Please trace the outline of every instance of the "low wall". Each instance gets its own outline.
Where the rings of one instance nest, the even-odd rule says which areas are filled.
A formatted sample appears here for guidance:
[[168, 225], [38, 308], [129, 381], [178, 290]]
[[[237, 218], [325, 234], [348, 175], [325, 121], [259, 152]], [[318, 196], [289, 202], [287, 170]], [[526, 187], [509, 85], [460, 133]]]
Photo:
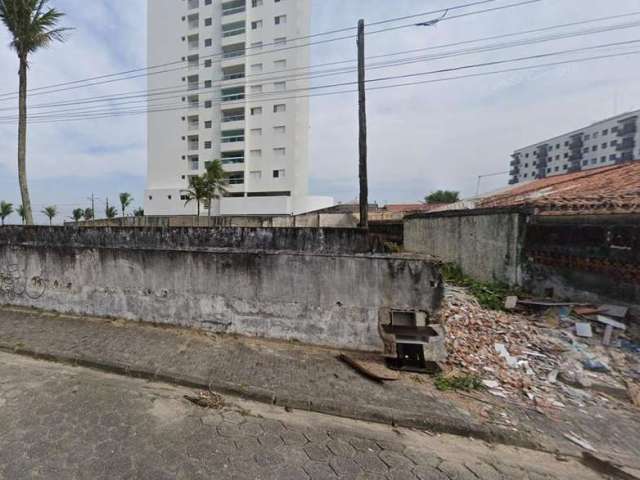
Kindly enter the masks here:
[[384, 347], [378, 330], [380, 322], [387, 322], [391, 309], [435, 312], [442, 298], [442, 282], [436, 262], [415, 256], [399, 256], [229, 249], [167, 248], [118, 244], [114, 246], [59, 242], [25, 237], [19, 242], [17, 232], [7, 227], [0, 229], [0, 303], [69, 313], [111, 317], [196, 328], [211, 331], [276, 338], [349, 349], [379, 351]]
[[519, 210], [494, 210], [479, 210], [451, 211], [427, 214], [415, 214], [404, 219], [404, 249], [409, 252], [416, 252], [432, 255], [444, 261], [458, 264], [466, 274], [484, 282], [499, 282], [514, 285], [521, 281], [521, 241], [526, 217]]
[[257, 250], [284, 250], [326, 253], [367, 253], [377, 246], [371, 245], [367, 232], [359, 229], [329, 228], [249, 228], [231, 227], [209, 228], [148, 228], [116, 227], [110, 228], [40, 227], [5, 226], [0, 231], [0, 242], [10, 244], [23, 244], [49, 246], [120, 247], [130, 247], [160, 249], [189, 248], [196, 249], [216, 249], [227, 248]]

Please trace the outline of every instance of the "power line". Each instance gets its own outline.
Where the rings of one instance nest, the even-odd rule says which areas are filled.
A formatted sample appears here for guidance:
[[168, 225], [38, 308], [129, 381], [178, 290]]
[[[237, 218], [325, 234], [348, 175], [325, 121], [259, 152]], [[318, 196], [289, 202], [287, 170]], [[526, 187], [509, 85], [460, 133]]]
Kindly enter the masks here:
[[[555, 34], [550, 36], [519, 40], [512, 42], [496, 44], [448, 52], [440, 54], [399, 59], [370, 65], [368, 70], [393, 67], [411, 64], [437, 59], [449, 58], [457, 56], [521, 46], [527, 46], [538, 43], [587, 35], [640, 26], [640, 21], [624, 24], [594, 28], [576, 32]], [[135, 95], [124, 97], [115, 96], [97, 100], [84, 100], [76, 102], [65, 102], [56, 104], [35, 106], [31, 108], [46, 108], [54, 111], [46, 111], [31, 116], [36, 118], [40, 115], [56, 113], [74, 112], [78, 109], [64, 109], [54, 108], [60, 106], [65, 107], [100, 102], [111, 101], [110, 107], [130, 105], [138, 103], [147, 103], [168, 100], [174, 98], [180, 98], [182, 94], [191, 95], [198, 95], [214, 89], [212, 87], [169, 91], [154, 95], [158, 98], [150, 98], [150, 94]], [[283, 76], [267, 78], [255, 84], [243, 82], [241, 86], [251, 86], [267, 82], [282, 80], [319, 78], [323, 77], [341, 75], [353, 72], [354, 68], [323, 71], [305, 76]], [[131, 100], [129, 99], [144, 97], [140, 100]], [[104, 108], [103, 105], [89, 108]], [[237, 85], [232, 84], [226, 86], [230, 88]], [[10, 110], [8, 107], [0, 110]]]
[[[107, 84], [181, 70], [189, 66], [184, 66], [176, 69], [153, 72], [121, 78], [112, 78], [117, 76], [160, 68], [189, 62], [187, 59], [163, 64], [140, 68], [127, 71], [56, 84], [30, 89], [30, 96], [42, 95]], [[355, 38], [355, 34], [336, 38], [271, 50], [262, 50], [251, 55], [240, 55], [245, 58], [284, 51]], [[450, 20], [517, 7], [539, 2], [543, 0], [523, 0], [519, 2], [488, 9], [475, 11], [443, 18], [441, 21]], [[439, 13], [449, 10], [461, 9], [480, 4], [489, 3], [496, 0], [482, 0], [476, 2], [444, 8], [411, 16], [416, 17]], [[367, 35], [371, 35], [415, 26], [415, 24], [408, 24], [367, 32]], [[353, 29], [351, 27], [347, 29], [335, 30], [287, 40], [287, 42], [292, 42], [297, 40], [336, 33]], [[0, 101], [12, 99], [19, 94], [15, 92], [8, 92], [0, 95]], [[225, 52], [220, 52], [215, 54], [199, 57], [203, 59], [212, 58], [220, 56], [224, 57]], [[264, 44], [260, 47], [244, 47], [242, 51], [255, 48], [261, 48], [265, 46], [280, 45], [277, 41], [269, 44]], [[397, 21], [397, 19], [388, 19], [379, 22], [375, 22], [369, 25], [375, 25]], [[49, 91], [41, 91], [68, 85], [77, 85]], [[79, 84], [96, 80], [102, 80], [108, 78], [112, 79], [80, 85]]]
[[[633, 51], [600, 55], [577, 59], [569, 60], [497, 70], [488, 72], [482, 72], [449, 77], [379, 86], [368, 87], [367, 90], [380, 90], [392, 88], [397, 88], [435, 83], [507, 73], [511, 73], [533, 69], [559, 66], [597, 60], [627, 56], [640, 54], [640, 50]], [[68, 116], [58, 119], [53, 120], [49, 119], [41, 119], [34, 122], [34, 124], [55, 123], [66, 121], [91, 120], [152, 113], [157, 113], [170, 111], [185, 110], [181, 107], [179, 108], [173, 108], [153, 110], [136, 110], [90, 116]], [[354, 93], [358, 90], [351, 89], [332, 92], [326, 92], [273, 99], [273, 101], [292, 99], [297, 99]]]

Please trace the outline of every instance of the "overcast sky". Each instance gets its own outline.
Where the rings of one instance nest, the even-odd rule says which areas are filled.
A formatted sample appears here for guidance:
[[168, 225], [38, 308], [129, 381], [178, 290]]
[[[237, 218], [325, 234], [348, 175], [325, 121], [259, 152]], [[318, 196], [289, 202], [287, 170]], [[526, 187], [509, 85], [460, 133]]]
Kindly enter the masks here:
[[[431, 191], [442, 188], [461, 190], [465, 196], [474, 194], [478, 175], [507, 171], [510, 153], [515, 149], [624, 111], [640, 108], [639, 55], [635, 55], [486, 76], [372, 91], [368, 95], [371, 200], [381, 202], [415, 202]], [[87, 198], [93, 191], [102, 203], [107, 196], [115, 203], [119, 191], [130, 191], [141, 204], [145, 182], [146, 156], [145, 118], [141, 116], [30, 126], [27, 161], [35, 210], [56, 203], [67, 216], [74, 206], [88, 206]], [[51, 4], [68, 14], [63, 24], [74, 28], [66, 43], [34, 54], [30, 76], [30, 88], [146, 66], [145, 0], [51, 0]], [[620, 14], [640, 12], [640, 0], [544, 0], [530, 5], [440, 22], [436, 27], [412, 27], [367, 36], [367, 55], [379, 55], [448, 44], [485, 37]], [[357, 197], [357, 96], [349, 94], [311, 98], [311, 190], [313, 194], [334, 196], [337, 201], [349, 201]], [[313, 0], [312, 31], [316, 33], [353, 25], [363, 17], [368, 23], [437, 9], [473, 0]], [[470, 54], [369, 71], [369, 79], [408, 74], [615, 42], [640, 39], [640, 29], [636, 27], [490, 52]], [[16, 127], [0, 123], [0, 199], [19, 203], [16, 175]], [[145, 80], [129, 81], [30, 98], [30, 105], [145, 89]], [[402, 81], [419, 81], [640, 49], [640, 44], [496, 66], [410, 78]], [[17, 59], [9, 46], [8, 32], [0, 25], [0, 94], [17, 91]], [[312, 65], [355, 58], [355, 43], [351, 39], [312, 47]], [[561, 32], [576, 32], [591, 28], [640, 21], [639, 15], [609, 21], [522, 36], [518, 39], [535, 38]], [[510, 40], [505, 39], [427, 51], [421, 54], [445, 53]], [[483, 179], [483, 191], [506, 186], [508, 175]], [[519, 0], [496, 0], [491, 4], [448, 13], [448, 18], [469, 11], [510, 4]], [[0, 97], [0, 118], [14, 115], [15, 101]], [[316, 86], [355, 80], [353, 74], [314, 80]], [[386, 26], [411, 24], [408, 20]]]

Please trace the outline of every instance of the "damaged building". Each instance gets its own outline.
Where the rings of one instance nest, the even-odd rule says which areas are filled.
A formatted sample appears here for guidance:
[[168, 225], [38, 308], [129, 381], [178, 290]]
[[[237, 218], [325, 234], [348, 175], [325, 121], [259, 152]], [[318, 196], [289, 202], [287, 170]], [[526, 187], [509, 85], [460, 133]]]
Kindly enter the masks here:
[[465, 273], [479, 280], [520, 286], [537, 295], [588, 302], [613, 302], [626, 305], [637, 311], [640, 301], [640, 161], [536, 180], [483, 197], [455, 203], [431, 212], [413, 214], [405, 219], [404, 244], [406, 250], [434, 255], [445, 261], [457, 263]]

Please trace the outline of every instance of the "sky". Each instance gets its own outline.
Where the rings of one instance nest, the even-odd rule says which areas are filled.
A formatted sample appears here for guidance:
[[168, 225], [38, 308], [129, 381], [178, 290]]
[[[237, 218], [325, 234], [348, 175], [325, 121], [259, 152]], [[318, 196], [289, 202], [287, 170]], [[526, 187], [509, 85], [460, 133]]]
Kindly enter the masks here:
[[[419, 201], [436, 189], [460, 190], [465, 197], [476, 193], [478, 176], [508, 171], [511, 153], [516, 149], [619, 113], [640, 108], [639, 54], [462, 79], [449, 77], [640, 49], [634, 44], [534, 60], [370, 83], [376, 86], [431, 79], [442, 81], [367, 92], [370, 200], [381, 204]], [[446, 45], [492, 36], [609, 16], [640, 12], [640, 0], [544, 0], [508, 9], [456, 18], [458, 14], [515, 3], [519, 0], [495, 0], [489, 4], [449, 11], [442, 21], [431, 27], [412, 26], [413, 19], [383, 24], [382, 27], [412, 25], [404, 28], [367, 35], [367, 57], [420, 49], [433, 49], [392, 58], [459, 52], [459, 55], [369, 70], [368, 79], [413, 74], [617, 42], [640, 39], [640, 15], [516, 37], [520, 40], [627, 23], [631, 28], [471, 54], [460, 50], [509, 41], [504, 39], [451, 47]], [[146, 156], [146, 124], [144, 115], [103, 119], [30, 125], [28, 143], [28, 170], [34, 210], [39, 213], [45, 205], [57, 205], [61, 211], [60, 222], [76, 207], [88, 207], [91, 194], [97, 197], [97, 210], [103, 210], [106, 198], [116, 204], [118, 192], [129, 191], [141, 205], [145, 186]], [[67, 13], [62, 25], [73, 28], [64, 44], [56, 44], [33, 55], [29, 75], [30, 89], [146, 66], [146, 0], [50, 0], [50, 4]], [[340, 202], [356, 200], [358, 188], [357, 99], [356, 93], [311, 97], [311, 194], [332, 196]], [[312, 0], [312, 34], [355, 25], [360, 17], [370, 23], [473, 2], [469, 0]], [[9, 33], [0, 26], [0, 199], [20, 204], [16, 176], [17, 129], [10, 118], [15, 115], [17, 100], [6, 95], [18, 90], [17, 58], [9, 46]], [[145, 89], [144, 78], [44, 95], [32, 92], [29, 105], [60, 101]], [[311, 46], [312, 65], [357, 58], [353, 39]], [[506, 186], [509, 177], [505, 173], [481, 179], [480, 190], [485, 192]], [[313, 80], [313, 86], [355, 81], [354, 73]], [[372, 66], [391, 57], [368, 61]], [[440, 15], [433, 15], [416, 18], [420, 22]], [[35, 220], [46, 222], [40, 213]], [[371, 33], [380, 27], [369, 26]]]

